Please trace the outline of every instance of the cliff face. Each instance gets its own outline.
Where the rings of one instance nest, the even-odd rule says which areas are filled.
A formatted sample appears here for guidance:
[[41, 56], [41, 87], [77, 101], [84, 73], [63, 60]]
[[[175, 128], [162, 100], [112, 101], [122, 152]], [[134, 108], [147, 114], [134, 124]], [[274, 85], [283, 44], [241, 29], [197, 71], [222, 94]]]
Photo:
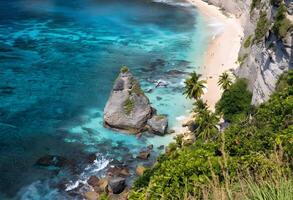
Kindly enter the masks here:
[[[266, 101], [274, 90], [278, 78], [283, 72], [293, 68], [293, 32], [291, 27], [282, 37], [278, 36], [274, 33], [273, 28], [276, 19], [276, 14], [280, 5], [281, 0], [275, 5], [271, 5], [269, 0], [263, 0], [252, 9], [251, 10], [252, 0], [208, 0], [207, 2], [211, 3], [220, 7], [224, 10], [233, 14], [240, 19], [241, 24], [244, 26], [245, 34], [242, 47], [239, 53], [239, 59], [238, 61], [240, 66], [236, 73], [236, 75], [247, 79], [249, 84], [249, 88], [253, 93], [252, 104], [256, 105]], [[289, 0], [284, 2], [288, 11], [285, 14], [287, 19], [293, 23], [293, 2]], [[261, 26], [261, 29], [257, 29], [257, 25], [260, 20], [262, 14], [263, 12], [263, 23], [267, 24], [267, 26]], [[256, 41], [256, 37], [261, 31], [257, 30], [263, 30], [267, 27], [267, 31], [263, 32], [264, 36], [260, 38]]]

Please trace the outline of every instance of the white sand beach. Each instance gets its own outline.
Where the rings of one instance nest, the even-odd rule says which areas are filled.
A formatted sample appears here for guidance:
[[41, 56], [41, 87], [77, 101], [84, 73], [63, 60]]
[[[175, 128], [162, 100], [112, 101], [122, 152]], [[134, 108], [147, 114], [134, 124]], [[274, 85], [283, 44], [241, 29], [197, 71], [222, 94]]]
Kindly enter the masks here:
[[202, 67], [201, 72], [207, 81], [207, 91], [204, 97], [208, 104], [211, 110], [214, 110], [215, 103], [220, 99], [222, 92], [220, 88], [217, 84], [219, 76], [224, 72], [238, 67], [237, 61], [238, 55], [241, 45], [241, 38], [243, 38], [243, 29], [238, 18], [230, 14], [228, 18], [218, 7], [206, 3], [200, 0], [187, 0], [191, 3], [196, 6], [203, 15], [207, 17], [207, 21], [211, 23], [217, 23], [221, 24], [221, 28], [220, 32], [216, 32], [214, 38], [210, 43], [207, 52], [205, 53], [204, 64]]
[[[196, 6], [203, 16], [205, 16], [207, 21], [210, 26], [216, 26], [213, 39], [211, 41], [205, 54], [204, 63], [201, 69], [201, 73], [203, 77], [207, 82], [207, 91], [203, 97], [207, 102], [208, 105], [211, 110], [214, 110], [216, 102], [220, 99], [222, 92], [221, 88], [217, 84], [219, 76], [224, 72], [232, 69], [236, 69], [239, 65], [237, 63], [238, 53], [240, 49], [241, 45], [241, 41], [244, 35], [242, 26], [239, 19], [237, 19], [234, 15], [230, 14], [227, 16], [217, 7], [209, 4], [201, 0], [186, 0], [195, 6]], [[190, 117], [187, 117], [181, 121], [182, 125], [191, 119], [191, 114]], [[187, 131], [184, 127], [179, 132], [183, 133]]]

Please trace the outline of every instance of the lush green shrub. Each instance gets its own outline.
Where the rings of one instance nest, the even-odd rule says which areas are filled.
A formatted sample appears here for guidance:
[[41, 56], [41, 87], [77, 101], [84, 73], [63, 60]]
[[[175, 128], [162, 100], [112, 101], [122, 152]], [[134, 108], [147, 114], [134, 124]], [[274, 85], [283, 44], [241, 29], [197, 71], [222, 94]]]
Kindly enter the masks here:
[[216, 111], [219, 113], [223, 113], [224, 119], [230, 121], [232, 121], [234, 116], [243, 113], [248, 113], [251, 107], [250, 105], [251, 101], [252, 95], [247, 89], [247, 85], [246, 80], [242, 79], [238, 79], [234, 84], [232, 84], [230, 88], [224, 92], [220, 100], [216, 105]]
[[251, 11], [256, 8], [260, 8], [261, 2], [261, 0], [252, 0], [250, 7]]
[[[292, 180], [289, 175], [292, 173], [293, 143], [293, 94], [292, 73], [291, 71], [286, 75], [282, 76], [280, 81], [287, 82], [276, 93], [272, 95], [269, 101], [255, 108], [255, 111], [250, 116], [243, 112], [235, 116], [233, 121], [230, 126], [215, 139], [207, 141], [203, 140], [197, 140], [193, 145], [186, 147], [181, 147], [176, 143], [176, 149], [167, 154], [160, 156], [153, 168], [135, 182], [134, 187], [129, 196], [129, 200], [151, 200], [164, 199], [168, 200], [195, 199], [262, 199], [258, 197], [269, 197], [263, 199], [278, 199], [274, 195], [278, 194], [281, 200], [285, 199], [280, 197], [287, 197], [291, 198]], [[281, 183], [276, 185], [271, 180], [276, 180], [281, 176], [287, 177], [284, 187]], [[243, 85], [242, 80], [238, 80], [234, 85], [238, 84]], [[266, 180], [270, 187], [266, 187]], [[238, 89], [243, 87], [236, 86]]]
[[249, 35], [244, 42], [243, 46], [245, 47], [243, 48], [247, 48], [250, 47], [252, 41], [253, 35]]
[[267, 20], [267, 15], [265, 11], [260, 11], [260, 16], [258, 21], [257, 24], [255, 31], [255, 40], [256, 42], [260, 42], [263, 37], [265, 36], [269, 29], [270, 23], [268, 19]]
[[126, 66], [122, 66], [120, 70], [120, 72], [125, 73], [129, 71], [128, 67]]
[[287, 9], [285, 5], [286, 4], [281, 4], [278, 9], [275, 17], [275, 21], [272, 29], [273, 31], [278, 37], [282, 38], [286, 36], [289, 30], [292, 26], [292, 24], [290, 20], [286, 18], [286, 15]]

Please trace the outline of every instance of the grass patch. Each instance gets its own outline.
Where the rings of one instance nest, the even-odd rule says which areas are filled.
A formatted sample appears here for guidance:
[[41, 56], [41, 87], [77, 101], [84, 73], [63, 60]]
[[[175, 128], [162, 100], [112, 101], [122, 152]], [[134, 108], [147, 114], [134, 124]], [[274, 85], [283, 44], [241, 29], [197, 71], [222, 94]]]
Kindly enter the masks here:
[[286, 7], [284, 4], [281, 4], [278, 9], [275, 17], [275, 21], [272, 29], [275, 34], [280, 38], [284, 38], [287, 34], [292, 26], [292, 25], [291, 21], [287, 18], [286, 17], [287, 8]]
[[122, 66], [120, 70], [120, 72], [125, 73], [129, 71], [128, 67], [126, 66]]
[[134, 103], [129, 97], [124, 103], [124, 110], [126, 115], [130, 115], [134, 108]]
[[134, 80], [133, 85], [131, 89], [131, 93], [134, 93], [138, 95], [144, 95], [144, 92], [139, 85], [139, 84], [136, 80], [135, 82]]
[[243, 56], [239, 56], [237, 60], [237, 64], [238, 62], [240, 66], [242, 66], [245, 60], [248, 56], [248, 54], [244, 54]]
[[245, 39], [244, 44], [244, 48], [246, 48], [250, 47], [253, 37], [253, 35], [250, 35]]
[[264, 36], [265, 36], [269, 29], [270, 23], [268, 19], [267, 20], [267, 15], [265, 11], [261, 11], [260, 13], [260, 17], [257, 23], [257, 26], [255, 30], [255, 40], [256, 42], [260, 42]]

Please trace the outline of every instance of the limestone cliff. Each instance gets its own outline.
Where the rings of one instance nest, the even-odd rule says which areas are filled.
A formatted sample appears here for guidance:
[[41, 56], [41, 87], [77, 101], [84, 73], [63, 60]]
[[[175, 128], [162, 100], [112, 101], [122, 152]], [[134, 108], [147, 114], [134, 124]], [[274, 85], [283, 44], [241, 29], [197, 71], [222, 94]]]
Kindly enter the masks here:
[[285, 29], [283, 25], [280, 29], [281, 34], [279, 34], [275, 24], [277, 23], [277, 16], [279, 15], [281, 4], [285, 5], [286, 10], [284, 13], [287, 22], [293, 23], [293, 2], [289, 0], [275, 0], [273, 1], [265, 0], [207, 0], [206, 1], [222, 8], [223, 10], [233, 14], [240, 19], [240, 21], [245, 30], [242, 47], [239, 53], [239, 57], [238, 62], [240, 67], [236, 72], [237, 76], [246, 78], [249, 83], [249, 88], [253, 93], [252, 104], [256, 105], [266, 101], [274, 90], [278, 78], [283, 72], [293, 68], [293, 59], [292, 55], [293, 51], [293, 28]]

